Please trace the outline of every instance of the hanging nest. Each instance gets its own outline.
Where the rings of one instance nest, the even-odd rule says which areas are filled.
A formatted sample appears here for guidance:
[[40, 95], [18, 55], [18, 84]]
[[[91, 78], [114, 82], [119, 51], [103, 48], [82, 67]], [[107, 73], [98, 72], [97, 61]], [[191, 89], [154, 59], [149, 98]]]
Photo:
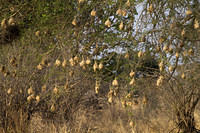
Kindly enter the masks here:
[[10, 43], [18, 37], [19, 37], [20, 33], [20, 29], [19, 27], [15, 22], [13, 18], [11, 18], [7, 21], [6, 19], [3, 19], [1, 23], [0, 36], [0, 44], [5, 44]]

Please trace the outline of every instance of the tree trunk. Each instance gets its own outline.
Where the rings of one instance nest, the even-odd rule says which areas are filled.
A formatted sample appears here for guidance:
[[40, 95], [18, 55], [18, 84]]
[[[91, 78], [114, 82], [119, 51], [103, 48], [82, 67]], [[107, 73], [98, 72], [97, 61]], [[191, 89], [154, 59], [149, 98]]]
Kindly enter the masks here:
[[199, 100], [199, 98], [198, 98], [193, 101], [192, 99], [191, 102], [188, 104], [184, 104], [184, 107], [183, 105], [178, 108], [179, 110], [176, 111], [176, 122], [179, 129], [180, 132], [181, 130], [181, 133], [200, 133], [195, 127], [195, 123], [194, 114], [195, 108]]
[[194, 133], [192, 132], [196, 131], [194, 118], [194, 114], [190, 112], [188, 113], [184, 112], [186, 111], [182, 112], [183, 111], [177, 113], [177, 121], [178, 127], [181, 132], [182, 133]]

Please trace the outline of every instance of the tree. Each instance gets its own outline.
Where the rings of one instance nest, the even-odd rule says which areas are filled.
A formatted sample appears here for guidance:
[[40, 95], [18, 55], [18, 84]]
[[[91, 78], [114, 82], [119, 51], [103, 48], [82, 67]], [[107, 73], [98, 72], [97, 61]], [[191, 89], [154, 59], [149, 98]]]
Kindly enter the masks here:
[[[199, 101], [200, 93], [197, 80], [198, 75], [194, 74], [198, 73], [199, 55], [199, 48], [200, 38], [199, 34], [200, 10], [199, 6], [200, 2], [197, 0], [159, 0], [155, 1], [151, 0], [105, 0], [101, 1], [95, 0], [76, 0], [68, 1], [64, 0], [52, 1], [37, 1], [31, 0], [27, 2], [23, 1], [1, 2], [0, 9], [4, 10], [0, 13], [1, 19], [1, 40], [5, 40], [10, 39], [13, 35], [9, 27], [16, 26], [17, 38], [12, 38], [10, 42], [4, 41], [0, 43], [8, 45], [22, 43], [19, 47], [19, 49], [27, 48], [30, 44], [36, 51], [34, 57], [37, 58], [33, 64], [43, 71], [41, 73], [37, 73], [42, 80], [38, 80], [37, 76], [28, 78], [38, 82], [36, 86], [41, 85], [43, 81], [47, 81], [52, 84], [58, 82], [63, 85], [65, 78], [63, 72], [67, 72], [69, 77], [76, 69], [81, 69], [81, 78], [93, 79], [96, 80], [95, 89], [97, 93], [100, 86], [98, 80], [108, 82], [113, 87], [118, 89], [118, 84], [129, 84], [129, 86], [134, 86], [135, 80], [134, 74], [143, 71], [148, 78], [157, 77], [152, 79], [158, 87], [173, 99], [173, 106], [175, 105], [174, 113], [177, 118], [177, 128], [181, 129], [184, 133], [196, 131], [193, 114], [195, 107]], [[63, 71], [52, 67], [51, 71], [43, 70], [42, 61], [45, 58], [50, 58], [50, 63], [55, 62], [56, 66], [60, 66], [62, 59], [70, 64]], [[192, 70], [186, 68], [179, 70], [179, 66], [192, 66], [196, 68]], [[59, 76], [60, 74], [60, 80], [56, 79], [52, 76], [54, 72]], [[26, 51], [18, 54], [17, 59], [25, 59], [18, 56], [24, 53], [28, 55]], [[4, 75], [8, 74], [4, 70], [5, 65], [2, 65], [2, 72]], [[7, 64], [5, 59], [1, 59], [1, 64]], [[6, 54], [4, 51], [3, 53], [1, 58], [5, 58]], [[77, 79], [75, 78], [69, 82], [74, 83]], [[81, 88], [79, 96], [84, 92]], [[41, 74], [46, 72], [47, 77]], [[184, 73], [187, 80], [185, 83]], [[2, 78], [2, 83], [6, 80]], [[11, 82], [11, 79], [6, 79]], [[191, 72], [184, 72], [185, 70]]]

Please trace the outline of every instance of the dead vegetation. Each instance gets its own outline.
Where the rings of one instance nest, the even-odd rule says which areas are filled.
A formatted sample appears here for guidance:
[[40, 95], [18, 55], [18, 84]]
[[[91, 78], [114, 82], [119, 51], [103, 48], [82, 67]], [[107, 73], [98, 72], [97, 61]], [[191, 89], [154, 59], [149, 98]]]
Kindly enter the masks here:
[[[0, 132], [5, 133], [119, 133], [198, 133], [200, 128], [200, 107], [199, 102], [200, 98], [199, 79], [200, 68], [199, 63], [199, 12], [198, 1], [189, 2], [180, 0], [168, 1], [143, 1], [144, 6], [138, 19], [136, 5], [141, 2], [135, 3], [132, 0], [112, 2], [108, 1], [85, 1], [87, 0], [71, 1], [62, 0], [54, 1], [39, 1], [31, 0], [29, 1], [14, 1], [4, 2], [0, 1], [0, 18], [1, 22], [0, 33], [0, 126]], [[165, 13], [169, 10], [169, 14]], [[194, 10], [190, 9], [192, 6]]]

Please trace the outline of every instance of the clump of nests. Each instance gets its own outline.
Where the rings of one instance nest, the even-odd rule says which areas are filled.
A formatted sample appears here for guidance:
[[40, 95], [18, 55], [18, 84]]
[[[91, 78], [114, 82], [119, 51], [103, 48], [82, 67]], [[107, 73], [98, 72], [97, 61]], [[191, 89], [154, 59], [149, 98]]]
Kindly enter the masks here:
[[1, 21], [0, 34], [0, 44], [5, 44], [11, 42], [18, 37], [20, 32], [19, 27], [16, 23], [15, 19], [13, 18], [15, 17], [10, 17], [9, 19], [5, 19], [5, 18]]

